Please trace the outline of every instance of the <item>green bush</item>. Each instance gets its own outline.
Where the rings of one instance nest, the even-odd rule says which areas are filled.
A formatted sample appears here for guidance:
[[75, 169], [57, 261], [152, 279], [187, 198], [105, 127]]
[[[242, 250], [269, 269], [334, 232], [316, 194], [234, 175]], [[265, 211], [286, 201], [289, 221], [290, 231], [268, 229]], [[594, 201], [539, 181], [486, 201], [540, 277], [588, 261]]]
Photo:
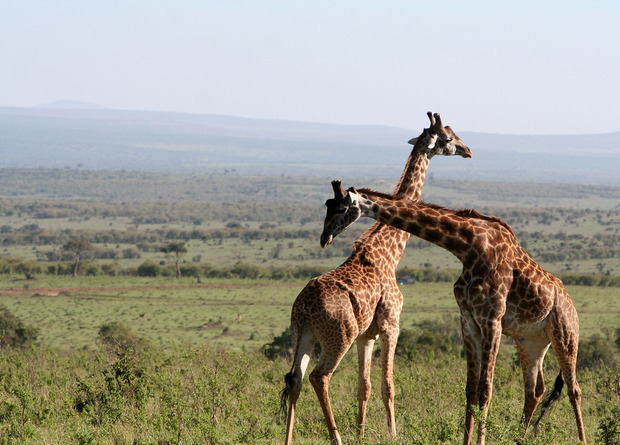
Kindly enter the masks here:
[[620, 407], [614, 407], [612, 410], [611, 415], [601, 420], [599, 426], [596, 436], [598, 443], [605, 445], [620, 445]]
[[411, 359], [417, 356], [421, 355], [441, 353], [455, 353], [461, 350], [462, 344], [460, 329], [460, 324], [458, 318], [446, 316], [439, 321], [425, 320], [413, 325], [413, 329], [402, 329], [400, 333], [395, 353], [398, 356], [402, 356]]
[[587, 340], [580, 341], [577, 362], [577, 369], [583, 369], [587, 368], [596, 369], [602, 367], [612, 368], [618, 365], [618, 359], [613, 342], [609, 334], [605, 337], [598, 335], [594, 335]]
[[0, 346], [20, 347], [29, 345], [37, 339], [38, 333], [38, 328], [27, 326], [19, 319], [10, 312], [4, 305], [0, 305]]
[[147, 345], [146, 340], [140, 338], [134, 330], [126, 324], [118, 322], [112, 322], [101, 326], [98, 332], [98, 339], [105, 347], [115, 351], [133, 351], [137, 352], [143, 350]]
[[279, 357], [283, 357], [290, 360], [292, 357], [292, 348], [290, 328], [288, 326], [280, 336], [274, 337], [273, 341], [262, 346], [261, 351], [268, 359], [273, 360]]
[[104, 367], [101, 371], [86, 378], [80, 378], [77, 382], [77, 394], [74, 400], [74, 409], [79, 413], [87, 417], [93, 425], [98, 425], [118, 421], [129, 406], [142, 407], [147, 395], [145, 372], [133, 356], [120, 352], [114, 361], [108, 367]]
[[[284, 358], [290, 361], [293, 357], [293, 353], [291, 335], [289, 326], [278, 336], [274, 337], [273, 341], [262, 346], [261, 350], [262, 354], [270, 360], [275, 360], [278, 358]], [[320, 344], [316, 343], [312, 353], [313, 357], [318, 357], [321, 351]]]
[[147, 260], [140, 265], [137, 269], [137, 275], [141, 277], [156, 277], [162, 275], [162, 267], [152, 261]]

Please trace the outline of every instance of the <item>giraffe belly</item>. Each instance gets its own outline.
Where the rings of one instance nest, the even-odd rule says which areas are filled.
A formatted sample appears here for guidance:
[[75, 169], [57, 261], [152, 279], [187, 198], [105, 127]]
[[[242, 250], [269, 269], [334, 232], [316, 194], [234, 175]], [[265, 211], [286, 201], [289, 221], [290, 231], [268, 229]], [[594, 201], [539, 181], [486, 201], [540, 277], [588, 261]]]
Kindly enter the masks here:
[[513, 338], [544, 338], [548, 337], [547, 331], [549, 324], [549, 312], [535, 314], [538, 315], [530, 318], [526, 317], [523, 312], [516, 312], [514, 307], [509, 306], [508, 304], [506, 312], [502, 320], [502, 333]]

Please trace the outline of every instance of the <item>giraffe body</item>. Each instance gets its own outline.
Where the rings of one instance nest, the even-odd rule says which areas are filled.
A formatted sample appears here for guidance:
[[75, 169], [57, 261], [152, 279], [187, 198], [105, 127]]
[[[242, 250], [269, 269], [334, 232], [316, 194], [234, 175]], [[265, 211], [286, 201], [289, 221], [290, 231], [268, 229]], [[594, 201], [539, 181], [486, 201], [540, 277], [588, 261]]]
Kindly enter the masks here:
[[502, 332], [514, 339], [520, 356], [525, 388], [525, 398], [522, 421], [524, 434], [544, 393], [543, 360], [549, 346], [553, 345], [561, 370], [561, 376], [567, 383], [569, 396], [574, 410], [580, 441], [586, 442], [580, 407], [581, 393], [576, 377], [576, 363], [579, 334], [578, 316], [571, 299], [562, 282], [535, 262], [520, 246], [511, 228], [501, 219], [480, 214], [472, 210], [456, 211], [400, 197], [394, 197], [367, 190], [343, 190], [337, 180], [333, 182], [336, 198], [327, 202], [328, 210], [320, 243], [324, 246], [361, 216], [366, 216], [409, 232], [452, 252], [463, 264], [462, 272], [454, 286], [454, 294], [461, 313], [462, 332], [467, 359], [466, 410], [464, 444], [473, 442], [474, 418], [473, 406], [477, 406], [481, 413], [478, 431], [478, 444], [485, 443], [485, 422], [491, 398], [494, 369]]
[[[283, 409], [288, 401], [286, 444], [291, 444], [296, 404], [315, 343], [320, 343], [321, 349], [319, 360], [309, 377], [323, 411], [332, 443], [340, 445], [341, 439], [334, 418], [329, 395], [329, 383], [333, 373], [349, 348], [357, 340], [358, 360], [358, 429], [360, 436], [364, 433], [367, 403], [371, 392], [370, 371], [373, 346], [378, 337], [381, 342], [382, 382], [381, 391], [386, 413], [389, 436], [396, 436], [394, 407], [393, 360], [399, 329], [399, 321], [403, 300], [395, 275], [396, 267], [403, 254], [409, 234], [400, 230], [377, 222], [355, 242], [351, 256], [339, 267], [311, 280], [296, 298], [291, 311], [291, 335], [294, 351], [294, 361], [290, 372], [286, 375], [282, 401]], [[458, 155], [471, 158], [471, 152], [449, 127], [443, 127], [439, 115], [428, 112], [431, 126], [410, 142], [414, 145], [396, 190], [397, 194], [419, 199], [430, 158], [435, 155]]]

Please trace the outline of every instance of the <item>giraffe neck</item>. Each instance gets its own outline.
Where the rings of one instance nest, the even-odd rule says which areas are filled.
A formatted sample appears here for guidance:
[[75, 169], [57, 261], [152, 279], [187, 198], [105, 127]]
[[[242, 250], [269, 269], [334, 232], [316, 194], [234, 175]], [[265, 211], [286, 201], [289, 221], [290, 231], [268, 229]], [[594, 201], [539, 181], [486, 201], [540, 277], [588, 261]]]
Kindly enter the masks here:
[[420, 201], [414, 201], [401, 197], [394, 197], [371, 191], [364, 190], [359, 192], [359, 204], [363, 216], [370, 217], [380, 222], [407, 232], [448, 250], [460, 259], [470, 249], [474, 234], [473, 230], [468, 218], [452, 210], [424, 203]]
[[424, 149], [424, 138], [420, 137], [414, 146], [410, 154], [405, 167], [397, 185], [395, 191], [395, 195], [406, 197], [415, 201], [420, 199], [423, 186], [429, 164], [429, 159]]
[[[381, 247], [386, 247], [392, 254], [389, 256], [381, 259], [388, 262], [388, 267], [395, 269], [403, 254], [408, 240], [411, 235], [407, 232], [382, 224], [378, 222], [369, 229], [355, 242], [353, 248], [355, 252], [361, 249], [367, 250], [381, 243]], [[404, 170], [395, 189], [395, 194], [414, 200], [419, 200], [429, 164], [429, 159], [423, 148], [424, 148], [422, 137], [420, 137], [414, 146], [409, 156]]]

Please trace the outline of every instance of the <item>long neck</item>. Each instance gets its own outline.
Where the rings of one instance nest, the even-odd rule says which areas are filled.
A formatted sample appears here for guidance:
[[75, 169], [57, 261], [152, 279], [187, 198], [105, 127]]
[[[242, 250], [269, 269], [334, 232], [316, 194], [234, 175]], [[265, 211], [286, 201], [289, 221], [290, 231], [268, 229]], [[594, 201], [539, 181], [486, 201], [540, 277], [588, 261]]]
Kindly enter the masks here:
[[405, 167], [394, 192], [398, 196], [403, 196], [413, 200], [420, 200], [422, 190], [429, 164], [429, 159], [426, 153], [423, 149], [423, 138], [419, 137], [410, 154]]
[[[420, 200], [422, 189], [425, 179], [429, 163], [429, 159], [423, 149], [423, 138], [419, 137], [410, 154], [395, 190], [395, 195], [402, 196], [415, 200]], [[388, 256], [384, 255], [382, 260], [390, 262], [389, 267], [395, 269], [405, 250], [407, 242], [410, 236], [406, 231], [396, 230], [392, 227], [377, 223], [367, 230], [354, 244], [354, 251], [361, 249], [369, 250], [374, 244], [375, 240], [381, 239], [382, 244], [388, 243], [392, 245], [385, 245], [392, 254]]]
[[363, 216], [369, 217], [388, 225], [403, 230], [441, 247], [449, 251], [460, 258], [460, 254], [469, 248], [474, 234], [462, 224], [466, 218], [461, 216], [456, 216], [454, 211], [416, 201], [365, 191], [360, 194], [360, 205]]
[[[429, 159], [423, 148], [423, 142], [421, 136], [414, 146], [409, 156], [403, 171], [395, 189], [395, 194], [399, 196], [403, 196], [413, 200], [420, 200], [422, 189], [425, 179], [429, 163]], [[364, 233], [359, 239], [360, 242], [367, 243], [367, 239], [376, 235], [384, 236], [386, 231], [392, 232], [390, 236], [397, 237], [393, 249], [401, 250], [400, 255], [395, 255], [399, 260], [404, 250], [409, 235], [400, 231], [395, 231], [377, 224]]]

